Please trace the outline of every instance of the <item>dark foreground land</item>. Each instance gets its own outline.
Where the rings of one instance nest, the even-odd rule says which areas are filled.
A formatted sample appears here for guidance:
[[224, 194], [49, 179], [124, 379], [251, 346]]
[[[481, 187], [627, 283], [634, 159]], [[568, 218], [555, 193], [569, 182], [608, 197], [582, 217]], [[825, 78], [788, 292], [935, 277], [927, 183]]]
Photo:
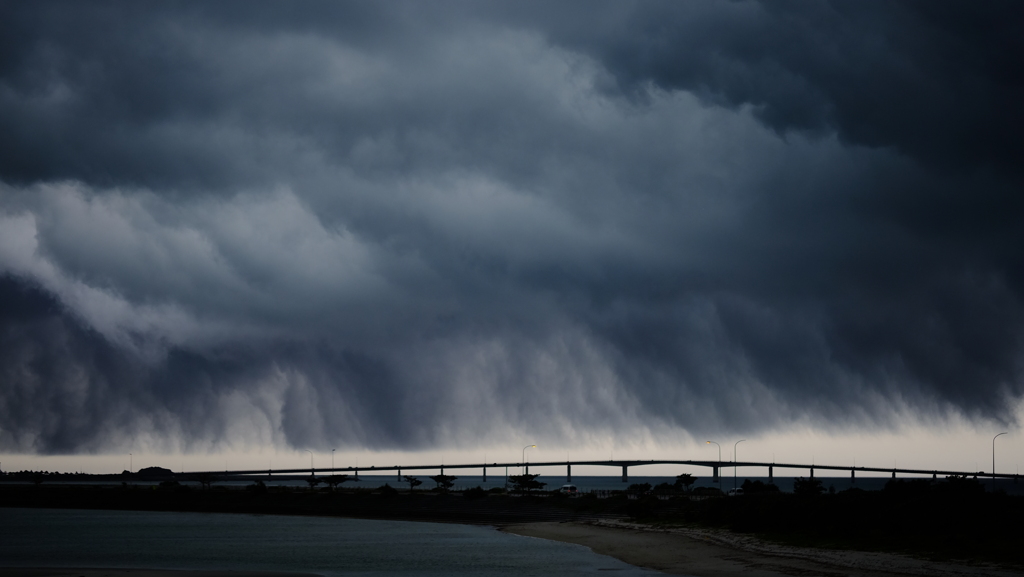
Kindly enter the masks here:
[[294, 487], [264, 487], [255, 485], [245, 488], [212, 487], [208, 489], [186, 486], [94, 485], [53, 485], [0, 485], [0, 507], [173, 511], [325, 516], [443, 522], [491, 525], [545, 521], [582, 520], [601, 518], [624, 518], [627, 514], [626, 499], [571, 499], [566, 497], [502, 495], [479, 493], [442, 493], [422, 490], [412, 493], [390, 489], [319, 489], [315, 491]]
[[686, 507], [678, 513], [662, 514], [656, 508], [646, 511], [634, 509], [634, 517], [665, 527], [678, 526], [719, 528], [793, 546], [904, 553], [936, 559], [997, 562], [1024, 568], [1024, 497], [985, 492], [977, 482], [965, 481], [935, 483], [923, 480], [894, 481], [881, 491], [848, 490], [834, 494], [804, 495], [782, 494], [751, 494], [740, 497], [709, 500]]
[[1024, 570], [1024, 497], [987, 492], [979, 482], [967, 478], [944, 481], [908, 480], [891, 482], [883, 491], [850, 490], [832, 494], [785, 494], [768, 490], [735, 497], [622, 493], [601, 500], [592, 495], [571, 498], [547, 492], [521, 495], [487, 493], [480, 490], [448, 494], [430, 491], [396, 491], [390, 487], [374, 490], [359, 489], [315, 490], [285, 487], [203, 488], [168, 484], [164, 486], [114, 485], [30, 485], [0, 484], [0, 506], [9, 507], [211, 512], [331, 516], [498, 525], [571, 521], [593, 523], [632, 521], [654, 530], [708, 529], [730, 534], [754, 536], [776, 544], [827, 549], [903, 553], [931, 559], [995, 563]]
[[248, 571], [182, 570], [138, 569], [116, 568], [69, 568], [65, 567], [45, 568], [0, 567], [0, 576], [5, 577], [323, 577], [315, 574]]

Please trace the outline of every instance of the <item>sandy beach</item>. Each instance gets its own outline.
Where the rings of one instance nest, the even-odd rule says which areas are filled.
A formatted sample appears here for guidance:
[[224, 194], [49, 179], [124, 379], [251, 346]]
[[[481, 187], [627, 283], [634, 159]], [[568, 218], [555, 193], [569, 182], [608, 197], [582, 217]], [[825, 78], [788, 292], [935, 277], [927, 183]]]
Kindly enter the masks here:
[[597, 553], [611, 556], [631, 564], [665, 573], [698, 577], [778, 577], [782, 576], [877, 577], [901, 576], [942, 577], [1020, 577], [1024, 573], [993, 566], [929, 561], [895, 554], [798, 548], [769, 543], [750, 537], [714, 530], [681, 528], [663, 529], [620, 521], [596, 521], [592, 522], [551, 522], [522, 524], [505, 526], [500, 530], [522, 536], [548, 539], [587, 546]]

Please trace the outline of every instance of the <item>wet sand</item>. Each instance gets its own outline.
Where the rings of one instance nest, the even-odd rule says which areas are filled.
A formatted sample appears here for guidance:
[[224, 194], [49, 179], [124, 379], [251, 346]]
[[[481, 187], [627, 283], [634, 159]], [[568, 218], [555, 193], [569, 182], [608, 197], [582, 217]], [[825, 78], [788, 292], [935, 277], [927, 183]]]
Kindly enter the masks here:
[[10, 568], [0, 567], [0, 577], [321, 577], [317, 574], [301, 573], [242, 571], [180, 570], [113, 568], [106, 569], [98, 568]]
[[630, 564], [670, 574], [697, 577], [770, 577], [793, 576], [861, 577], [919, 576], [924, 577], [1021, 577], [1024, 573], [994, 566], [937, 562], [894, 554], [814, 549], [784, 546], [722, 531], [680, 528], [664, 529], [618, 521], [596, 521], [592, 522], [550, 522], [509, 525], [499, 530], [519, 535], [585, 545], [597, 553], [614, 557]]

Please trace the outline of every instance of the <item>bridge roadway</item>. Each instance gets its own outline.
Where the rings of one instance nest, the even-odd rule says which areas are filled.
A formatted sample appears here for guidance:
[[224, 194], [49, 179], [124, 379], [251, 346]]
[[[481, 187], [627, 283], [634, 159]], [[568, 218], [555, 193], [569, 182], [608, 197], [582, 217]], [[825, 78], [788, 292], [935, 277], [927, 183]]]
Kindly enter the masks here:
[[572, 481], [572, 466], [597, 466], [620, 467], [622, 472], [622, 482], [628, 482], [628, 468], [649, 465], [674, 465], [708, 467], [712, 469], [714, 481], [718, 481], [720, 469], [729, 467], [762, 468], [767, 469], [769, 480], [773, 479], [774, 468], [808, 470], [810, 478], [814, 478], [814, 470], [839, 471], [850, 471], [851, 479], [855, 478], [857, 472], [889, 473], [895, 478], [897, 474], [912, 475], [931, 475], [933, 479], [939, 476], [962, 475], [970, 477], [1003, 478], [1017, 479], [1020, 475], [1013, 473], [986, 473], [982, 471], [959, 471], [810, 464], [776, 463], [745, 461], [740, 462], [709, 460], [609, 460], [605, 461], [576, 461], [522, 462], [421, 465], [401, 465], [385, 466], [281, 469], [208, 471], [185, 473], [185, 475], [250, 476], [304, 474], [308, 471], [313, 475], [317, 473], [351, 473], [358, 477], [359, 471], [368, 472], [396, 471], [400, 481], [403, 471], [437, 470], [443, 475], [445, 469], [482, 469], [483, 482], [487, 480], [487, 469], [522, 468], [528, 473], [530, 467], [566, 467], [567, 483]]

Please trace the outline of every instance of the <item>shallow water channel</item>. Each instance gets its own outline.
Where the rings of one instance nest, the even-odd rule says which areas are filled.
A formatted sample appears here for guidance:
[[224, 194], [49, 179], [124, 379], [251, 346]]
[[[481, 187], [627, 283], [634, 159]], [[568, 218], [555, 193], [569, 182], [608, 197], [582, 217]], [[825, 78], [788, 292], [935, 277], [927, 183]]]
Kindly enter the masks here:
[[474, 576], [562, 576], [606, 574], [648, 576], [656, 574], [595, 553], [585, 547], [501, 533], [492, 528], [452, 524], [331, 518], [188, 513], [0, 508], [0, 566], [190, 569], [309, 572], [327, 575]]

